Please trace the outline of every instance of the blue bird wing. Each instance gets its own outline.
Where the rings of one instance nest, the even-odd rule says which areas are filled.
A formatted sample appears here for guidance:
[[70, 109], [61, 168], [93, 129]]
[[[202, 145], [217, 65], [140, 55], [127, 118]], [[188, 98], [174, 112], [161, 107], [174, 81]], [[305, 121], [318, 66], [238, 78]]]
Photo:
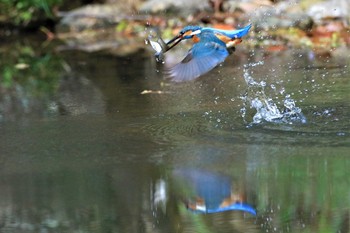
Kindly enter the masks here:
[[210, 38], [209, 41], [207, 37], [202, 39], [191, 48], [185, 58], [181, 62], [177, 64], [169, 70], [169, 74], [173, 81], [178, 82], [189, 81], [194, 79], [208, 72], [218, 65], [224, 61], [229, 54], [224, 43], [219, 40], [213, 35], [214, 38]]

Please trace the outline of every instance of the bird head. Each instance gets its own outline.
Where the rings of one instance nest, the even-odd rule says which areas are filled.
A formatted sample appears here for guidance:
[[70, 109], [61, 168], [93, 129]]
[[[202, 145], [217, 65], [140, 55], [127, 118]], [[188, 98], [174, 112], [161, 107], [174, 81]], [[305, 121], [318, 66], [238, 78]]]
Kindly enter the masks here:
[[198, 34], [201, 33], [201, 29], [203, 29], [199, 26], [195, 26], [192, 25], [184, 27], [181, 31], [180, 30], [179, 36], [182, 36], [182, 39], [189, 39], [193, 37], [193, 36]]
[[201, 29], [203, 29], [199, 26], [195, 26], [191, 25], [185, 27], [172, 39], [166, 44], [168, 46], [167, 51], [174, 47], [181, 41], [185, 39], [191, 39], [193, 36], [201, 33]]

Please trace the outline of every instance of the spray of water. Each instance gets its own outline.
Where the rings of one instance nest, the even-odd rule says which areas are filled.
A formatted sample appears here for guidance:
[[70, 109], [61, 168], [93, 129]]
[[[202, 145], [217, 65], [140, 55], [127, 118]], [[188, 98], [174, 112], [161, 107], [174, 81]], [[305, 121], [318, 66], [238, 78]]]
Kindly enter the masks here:
[[[273, 99], [267, 95], [265, 89], [267, 85], [265, 81], [258, 82], [254, 80], [251, 74], [250, 68], [260, 65], [265, 64], [261, 61], [256, 63], [250, 63], [244, 66], [244, 79], [247, 85], [247, 90], [245, 94], [241, 96], [243, 102], [243, 106], [241, 109], [241, 114], [245, 122], [249, 123], [251, 125], [258, 124], [264, 122], [285, 123], [292, 124], [295, 122], [306, 123], [306, 119], [299, 107], [297, 107], [295, 102], [289, 95], [284, 93], [284, 88], [282, 88], [281, 94], [284, 94], [283, 106], [278, 106]], [[251, 120], [247, 120], [247, 109], [251, 109], [256, 110], [256, 112]], [[272, 88], [274, 87], [272, 84]]]

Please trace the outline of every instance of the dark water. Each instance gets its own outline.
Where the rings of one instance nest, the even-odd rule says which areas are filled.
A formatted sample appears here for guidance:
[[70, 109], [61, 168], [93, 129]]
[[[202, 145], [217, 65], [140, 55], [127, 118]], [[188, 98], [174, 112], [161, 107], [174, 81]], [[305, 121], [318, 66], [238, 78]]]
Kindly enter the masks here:
[[[315, 58], [312, 53], [303, 51], [290, 51], [274, 54], [266, 54], [259, 50], [252, 52], [240, 50], [229, 58], [225, 64], [194, 82], [183, 84], [173, 84], [163, 80], [151, 54], [143, 53], [123, 58], [100, 54], [67, 51], [42, 54], [24, 52], [23, 63], [29, 64], [30, 68], [9, 69], [19, 62], [1, 64], [16, 75], [6, 83], [2, 83], [0, 137], [0, 232], [9, 232], [349, 232], [350, 200], [350, 94], [349, 58]], [[268, 100], [267, 107], [275, 106], [283, 115], [285, 99], [290, 99], [301, 111], [301, 115], [279, 121], [253, 118], [258, 111], [251, 104], [251, 99]], [[247, 76], [263, 86], [248, 85], [245, 80]], [[243, 67], [263, 60], [262, 65]], [[140, 94], [146, 90], [159, 92]], [[29, 44], [18, 44], [21, 49]]]

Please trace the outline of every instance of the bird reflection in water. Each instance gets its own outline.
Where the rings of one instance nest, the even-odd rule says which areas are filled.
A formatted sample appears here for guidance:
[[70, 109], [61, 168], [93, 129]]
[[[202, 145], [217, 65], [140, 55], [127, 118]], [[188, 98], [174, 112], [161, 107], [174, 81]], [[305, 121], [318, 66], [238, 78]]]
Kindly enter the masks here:
[[225, 175], [203, 170], [182, 169], [178, 169], [173, 172], [175, 177], [182, 180], [191, 190], [194, 194], [194, 198], [186, 198], [184, 201], [188, 209], [196, 213], [216, 213], [228, 211], [243, 211], [256, 216], [256, 210], [250, 205], [245, 202], [243, 193], [233, 189], [233, 186], [231, 178]]

